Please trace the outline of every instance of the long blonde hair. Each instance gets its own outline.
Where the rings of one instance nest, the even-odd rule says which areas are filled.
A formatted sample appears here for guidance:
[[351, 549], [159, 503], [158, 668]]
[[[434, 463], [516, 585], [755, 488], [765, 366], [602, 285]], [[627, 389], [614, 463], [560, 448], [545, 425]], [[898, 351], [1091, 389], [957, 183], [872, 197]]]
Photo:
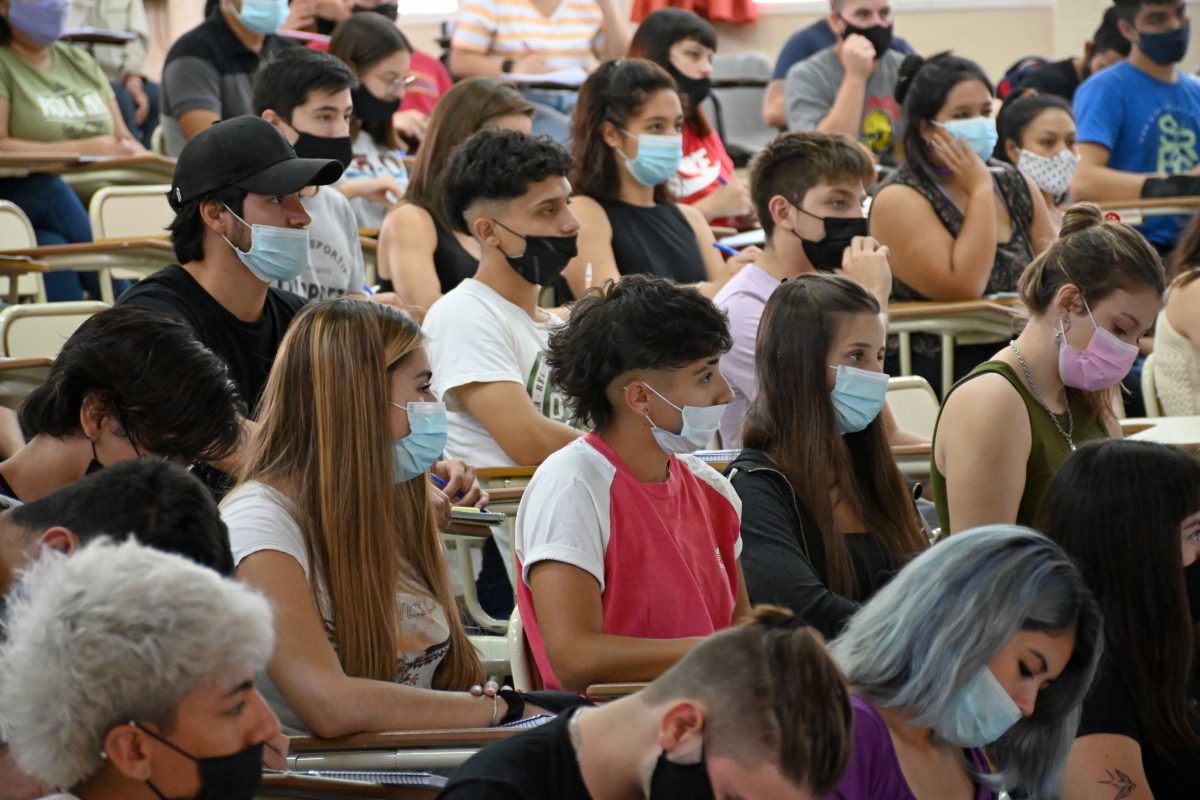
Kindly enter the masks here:
[[452, 644], [433, 678], [436, 689], [465, 689], [482, 677], [481, 661], [467, 637], [457, 613], [424, 475], [402, 483], [393, 483], [393, 438], [388, 427], [391, 372], [424, 343], [417, 323], [388, 306], [342, 298], [312, 305], [297, 316], [281, 345], [261, 401], [258, 430], [239, 476], [239, 483], [251, 480], [287, 487], [297, 508], [309, 558], [321, 580], [313, 585], [314, 600], [321, 582], [326, 587], [333, 621], [333, 638], [343, 671], [353, 677], [393, 681], [396, 675], [399, 626], [398, 588], [431, 594], [444, 608]]

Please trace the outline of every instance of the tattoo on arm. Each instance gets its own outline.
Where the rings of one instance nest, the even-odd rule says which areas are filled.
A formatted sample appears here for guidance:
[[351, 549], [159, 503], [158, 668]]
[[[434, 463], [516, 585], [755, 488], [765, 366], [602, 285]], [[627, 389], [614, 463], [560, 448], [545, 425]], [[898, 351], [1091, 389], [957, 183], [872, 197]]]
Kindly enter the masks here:
[[1119, 770], [1106, 770], [1107, 780], [1099, 781], [1100, 784], [1115, 787], [1117, 791], [1114, 800], [1123, 800], [1131, 796], [1133, 792], [1137, 787], [1136, 783], [1132, 781], [1128, 775]]

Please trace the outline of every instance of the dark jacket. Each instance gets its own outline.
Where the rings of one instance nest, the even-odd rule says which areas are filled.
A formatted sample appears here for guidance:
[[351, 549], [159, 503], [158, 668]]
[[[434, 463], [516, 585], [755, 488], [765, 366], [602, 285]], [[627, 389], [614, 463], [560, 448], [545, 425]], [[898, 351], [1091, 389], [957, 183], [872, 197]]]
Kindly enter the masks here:
[[[745, 448], [725, 471], [742, 502], [742, 551], [740, 559], [751, 604], [766, 603], [786, 607], [829, 639], [836, 637], [847, 621], [859, 608], [859, 602], [834, 592], [827, 586], [823, 533], [805, 508], [785, 475], [764, 452]], [[886, 553], [873, 533], [846, 536], [858, 580], [860, 597], [867, 598], [890, 578], [891, 570]]]

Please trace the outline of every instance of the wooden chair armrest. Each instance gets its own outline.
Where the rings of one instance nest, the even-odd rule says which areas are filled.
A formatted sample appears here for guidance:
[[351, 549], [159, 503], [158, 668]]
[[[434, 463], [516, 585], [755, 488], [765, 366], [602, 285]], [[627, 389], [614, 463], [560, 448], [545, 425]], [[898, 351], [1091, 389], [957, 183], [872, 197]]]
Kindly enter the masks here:
[[615, 683], [601, 683], [589, 685], [584, 693], [588, 696], [597, 699], [615, 699], [632, 694], [644, 688], [648, 684], [644, 682], [617, 682]]
[[384, 732], [363, 733], [328, 739], [306, 736], [290, 737], [289, 754], [357, 750], [406, 749], [441, 747], [485, 746], [513, 735], [522, 729], [516, 728], [469, 728], [452, 730]]
[[892, 446], [891, 450], [894, 456], [898, 458], [907, 457], [929, 457], [932, 453], [932, 444], [916, 444], [914, 445], [904, 445]]
[[32, 357], [22, 358], [0, 357], [0, 372], [33, 368], [50, 368], [54, 363], [54, 359], [47, 357]]

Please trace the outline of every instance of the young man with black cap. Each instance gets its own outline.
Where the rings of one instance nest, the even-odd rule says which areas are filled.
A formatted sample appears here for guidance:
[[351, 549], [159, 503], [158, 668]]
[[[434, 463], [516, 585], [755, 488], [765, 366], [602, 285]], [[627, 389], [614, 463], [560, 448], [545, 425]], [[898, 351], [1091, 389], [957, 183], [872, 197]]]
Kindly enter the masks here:
[[792, 66], [783, 81], [788, 130], [843, 134], [863, 142], [881, 163], [895, 163], [895, 152], [901, 109], [894, 96], [894, 89], [904, 55], [892, 49], [894, 17], [890, 0], [831, 0], [829, 23], [838, 36], [838, 43]]
[[169, 229], [179, 265], [170, 265], [141, 281], [121, 296], [118, 304], [143, 306], [183, 321], [204, 344], [226, 363], [248, 414], [252, 415], [287, 327], [306, 300], [271, 286], [276, 281], [293, 279], [307, 269], [309, 253], [307, 226], [311, 219], [301, 203], [301, 193], [336, 181], [343, 169], [336, 159], [301, 159], [268, 121], [247, 115], [218, 123], [191, 139], [180, 155], [168, 199], [177, 214]]
[[481, 131], [457, 149], [447, 169], [444, 190], [447, 215], [457, 229], [479, 241], [482, 254], [475, 277], [464, 281], [432, 305], [424, 321], [433, 373], [433, 390], [446, 402], [450, 426], [445, 455], [484, 466], [536, 465], [581, 434], [565, 423], [570, 414], [557, 390], [549, 381], [544, 357], [550, 331], [563, 321], [537, 305], [541, 285], [551, 284], [575, 254], [579, 222], [568, 206], [570, 157], [562, 147], [545, 138], [532, 138], [513, 131]]

